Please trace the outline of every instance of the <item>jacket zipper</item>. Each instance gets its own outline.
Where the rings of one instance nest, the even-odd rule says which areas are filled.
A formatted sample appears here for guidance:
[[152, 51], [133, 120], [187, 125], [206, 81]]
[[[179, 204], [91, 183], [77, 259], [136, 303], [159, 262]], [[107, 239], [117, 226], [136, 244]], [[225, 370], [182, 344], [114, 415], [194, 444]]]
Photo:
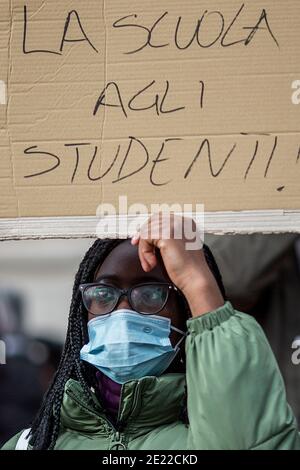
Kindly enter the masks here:
[[78, 404], [88, 410], [93, 412], [94, 413], [106, 423], [113, 431], [113, 435], [114, 435], [112, 448], [117, 447], [117, 450], [119, 446], [124, 449], [126, 449], [126, 446], [121, 442], [120, 435], [120, 431], [114, 425], [107, 417], [105, 414], [103, 415], [98, 414], [94, 409], [92, 410], [81, 403], [77, 398], [72, 392], [68, 391], [68, 393], [74, 400]]
[[105, 421], [107, 425], [109, 425], [113, 430], [115, 434], [117, 431], [117, 430], [111, 421], [107, 418], [105, 414], [103, 415], [98, 414], [95, 410], [83, 405], [81, 401], [77, 399], [76, 394], [75, 396], [72, 392], [68, 391], [67, 393], [72, 397], [77, 404], [86, 409], [89, 411], [91, 411], [104, 421]]
[[[119, 408], [118, 416], [116, 424], [116, 427], [112, 426], [114, 430], [114, 439], [115, 441], [112, 447], [116, 447], [118, 451], [119, 450], [121, 449], [125, 450], [127, 449], [126, 445], [122, 442], [122, 436], [123, 438], [122, 431], [123, 423], [119, 419], [120, 410]], [[139, 392], [139, 386], [140, 382], [138, 381], [135, 388], [133, 404], [131, 411], [132, 414], [136, 408], [138, 400]]]
[[[95, 410], [92, 410], [97, 416], [105, 421], [107, 425], [109, 425], [113, 431], [114, 435], [114, 441], [113, 447], [118, 445], [122, 447], [120, 448], [126, 449], [126, 445], [122, 443], [122, 434], [121, 430], [123, 426], [123, 425], [122, 421], [119, 421], [119, 418], [120, 408], [118, 412], [118, 417], [115, 425], [109, 420], [105, 414], [101, 415], [95, 412]], [[131, 412], [132, 414], [135, 410], [137, 405], [139, 393], [139, 387], [140, 381], [138, 381], [136, 385], [133, 404]], [[83, 406], [82, 403], [79, 402], [77, 398], [72, 392], [68, 391], [69, 395], [71, 395], [74, 400], [81, 406]], [[88, 408], [84, 406], [85, 408], [89, 409]]]
[[[140, 381], [137, 381], [137, 383], [135, 389], [133, 403], [131, 411], [131, 414], [135, 411], [137, 404], [139, 393], [139, 389]], [[119, 409], [116, 423], [116, 427], [115, 429], [119, 432], [122, 427], [123, 423], [119, 420], [120, 409]]]
[[138, 398], [140, 394], [140, 390], [138, 389], [140, 389], [139, 384], [140, 386], [140, 381], [138, 381], [136, 385], [135, 391], [134, 400], [131, 412], [131, 414], [134, 412], [137, 406]]

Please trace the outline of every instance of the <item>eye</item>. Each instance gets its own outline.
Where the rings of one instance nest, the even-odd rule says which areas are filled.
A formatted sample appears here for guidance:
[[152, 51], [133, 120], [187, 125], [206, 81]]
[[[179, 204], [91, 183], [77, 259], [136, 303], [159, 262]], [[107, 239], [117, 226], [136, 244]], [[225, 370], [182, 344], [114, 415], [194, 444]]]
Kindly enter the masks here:
[[95, 299], [100, 300], [98, 301], [103, 301], [107, 302], [114, 299], [115, 297], [115, 292], [113, 287], [110, 287], [104, 286], [102, 287], [97, 287], [95, 290]]
[[162, 300], [163, 296], [163, 293], [161, 288], [157, 287], [151, 287], [153, 288], [144, 289], [142, 292], [142, 298], [145, 300], [151, 301]]
[[115, 298], [115, 290], [113, 287], [107, 286], [94, 286], [90, 288], [85, 292], [85, 296], [88, 301], [91, 302], [95, 301], [99, 303], [106, 303], [114, 300]]
[[132, 292], [132, 300], [134, 301], [136, 308], [140, 311], [149, 313], [154, 312], [161, 309], [167, 298], [168, 293], [168, 289], [166, 286], [148, 285], [140, 286], [135, 288]]

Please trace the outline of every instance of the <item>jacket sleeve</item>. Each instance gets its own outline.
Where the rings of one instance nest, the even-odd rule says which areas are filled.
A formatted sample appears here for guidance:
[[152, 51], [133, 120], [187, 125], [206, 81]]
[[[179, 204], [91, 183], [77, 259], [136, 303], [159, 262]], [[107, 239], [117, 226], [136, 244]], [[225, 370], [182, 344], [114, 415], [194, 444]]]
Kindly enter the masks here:
[[232, 304], [227, 300], [224, 305], [211, 312], [187, 321], [188, 335], [186, 341], [187, 406], [190, 425], [190, 445], [195, 449], [300, 449], [300, 438], [295, 417], [286, 400], [285, 387], [277, 364], [269, 344], [262, 329], [253, 317], [233, 309]]

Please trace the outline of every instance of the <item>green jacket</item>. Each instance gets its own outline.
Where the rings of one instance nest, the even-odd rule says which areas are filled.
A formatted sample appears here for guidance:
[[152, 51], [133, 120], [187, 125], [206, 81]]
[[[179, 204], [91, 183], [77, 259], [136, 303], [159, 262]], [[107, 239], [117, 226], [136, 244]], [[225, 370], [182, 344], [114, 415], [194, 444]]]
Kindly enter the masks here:
[[[125, 426], [121, 433], [112, 427], [96, 397], [97, 413], [87, 402], [78, 381], [69, 380], [66, 385], [61, 415], [61, 431], [56, 444], [56, 449], [85, 449], [106, 450], [123, 448], [133, 450], [255, 449], [300, 449], [300, 439], [295, 418], [287, 402], [283, 381], [271, 349], [261, 328], [253, 317], [233, 309], [232, 305], [228, 300], [223, 306], [207, 314], [187, 320], [188, 335], [186, 339], [186, 374], [172, 373], [156, 377], [150, 376], [128, 382], [122, 386], [121, 398], [118, 419]], [[180, 415], [186, 382], [189, 426], [180, 421]], [[5, 444], [4, 449], [14, 449], [20, 433]]]

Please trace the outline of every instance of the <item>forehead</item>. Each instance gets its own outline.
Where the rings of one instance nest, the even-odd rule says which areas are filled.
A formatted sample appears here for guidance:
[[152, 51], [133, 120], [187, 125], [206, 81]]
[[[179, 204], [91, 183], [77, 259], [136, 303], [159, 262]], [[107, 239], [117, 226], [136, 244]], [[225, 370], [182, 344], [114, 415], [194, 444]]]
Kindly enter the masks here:
[[96, 281], [107, 276], [112, 276], [124, 284], [130, 285], [133, 282], [156, 280], [159, 281], [170, 282], [170, 279], [164, 266], [159, 250], [156, 251], [157, 255], [157, 265], [149, 272], [145, 272], [142, 267], [138, 254], [138, 247], [131, 245], [130, 239], [126, 239], [113, 249], [104, 260], [101, 266], [99, 266], [95, 274], [95, 279]]

